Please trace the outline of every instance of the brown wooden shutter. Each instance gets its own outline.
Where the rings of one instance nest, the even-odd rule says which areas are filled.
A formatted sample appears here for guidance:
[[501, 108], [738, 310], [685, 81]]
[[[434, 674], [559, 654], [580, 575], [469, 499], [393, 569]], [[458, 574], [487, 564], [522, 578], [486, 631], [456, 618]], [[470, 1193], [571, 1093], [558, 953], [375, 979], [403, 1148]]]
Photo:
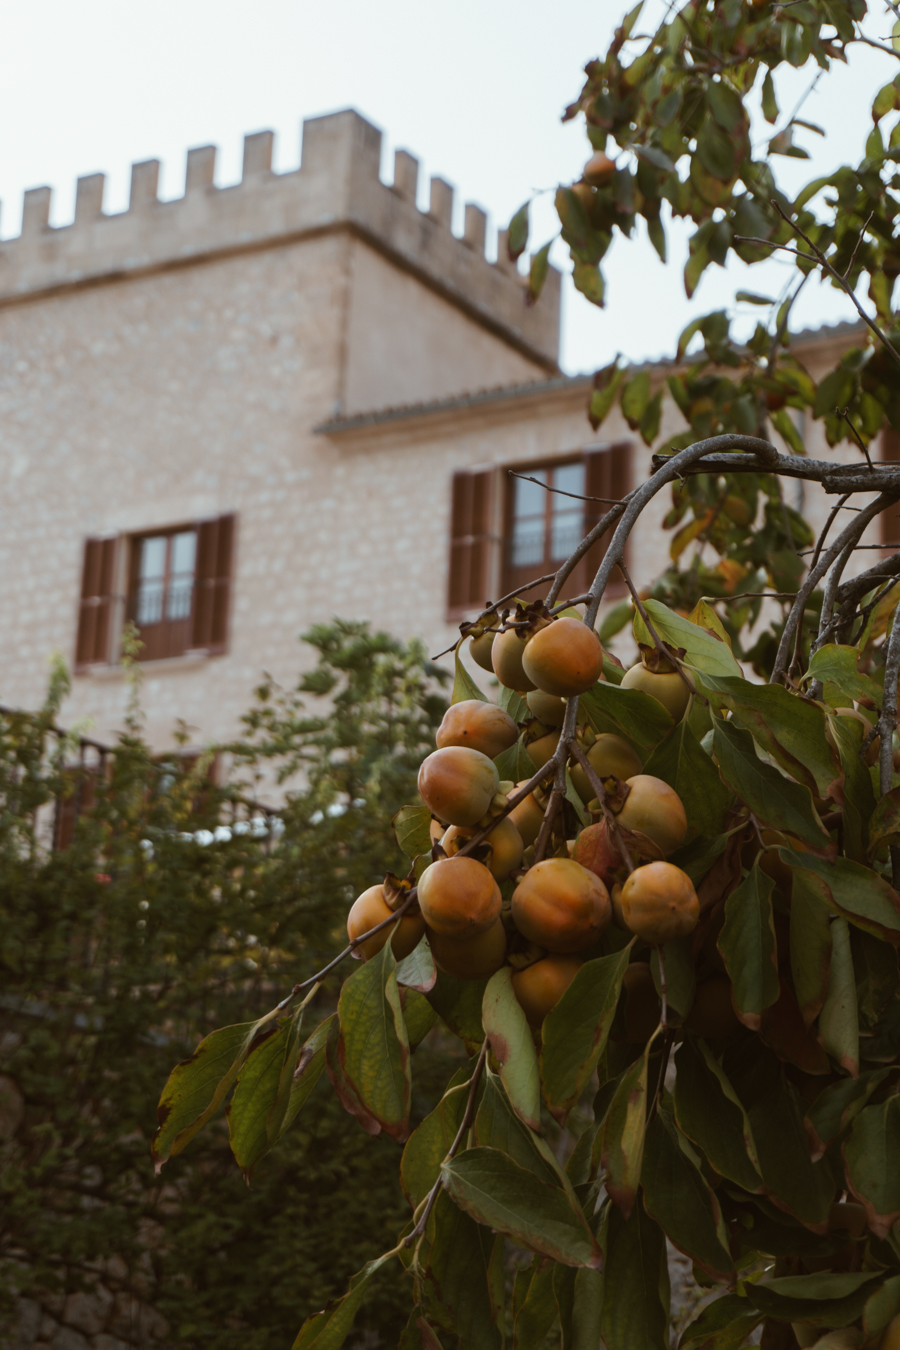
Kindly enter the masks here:
[[115, 563], [117, 539], [113, 538], [99, 539], [85, 540], [75, 665], [82, 668], [91, 664], [110, 661], [111, 627], [114, 597]]
[[[900, 511], [893, 505], [880, 513], [880, 530], [882, 543], [886, 545], [900, 539]], [[881, 434], [881, 462], [896, 463], [900, 462], [900, 435], [887, 424]]]
[[[632, 488], [632, 447], [630, 442], [622, 442], [600, 450], [592, 450], [585, 453], [586, 475], [586, 495], [620, 501]], [[615, 525], [591, 549], [585, 558], [584, 590], [589, 587], [604, 557], [614, 532]], [[585, 533], [589, 532], [610, 507], [599, 502], [587, 502], [586, 507]], [[625, 588], [621, 575], [616, 570], [605, 593], [611, 597], [622, 594]]]
[[490, 583], [492, 486], [494, 470], [461, 471], [453, 474], [448, 595], [448, 609], [452, 614], [483, 607]]
[[197, 549], [191, 646], [196, 649], [201, 648], [215, 654], [225, 651], [227, 646], [235, 520], [234, 515], [226, 515], [213, 520], [201, 522], [197, 528]]

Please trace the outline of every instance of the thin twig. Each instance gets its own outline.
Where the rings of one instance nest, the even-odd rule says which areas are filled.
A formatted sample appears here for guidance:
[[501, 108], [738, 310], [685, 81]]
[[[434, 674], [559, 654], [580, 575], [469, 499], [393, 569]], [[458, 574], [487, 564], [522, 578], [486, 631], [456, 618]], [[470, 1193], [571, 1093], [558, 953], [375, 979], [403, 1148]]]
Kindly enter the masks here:
[[765, 240], [750, 240], [746, 242], [756, 242], [771, 247], [796, 253], [807, 260], [816, 262], [833, 278], [849, 297], [863, 320], [890, 353], [895, 362], [900, 366], [900, 353], [894, 348], [878, 325], [871, 319], [857, 298], [854, 290], [845, 278], [834, 268], [825, 255], [803, 230], [783, 209], [777, 199], [772, 198], [771, 203], [791, 229], [800, 236], [812, 251], [814, 257], [800, 253], [799, 250], [791, 250], [787, 245], [775, 244]]
[[[460, 626], [470, 629], [485, 619], [495, 614], [511, 601], [519, 597], [523, 593], [547, 582], [553, 581], [559, 573], [554, 572], [524, 583], [495, 602], [488, 602], [476, 619], [468, 622]], [[462, 641], [469, 635], [468, 630], [448, 648], [430, 659], [435, 661], [455, 651]], [[501, 631], [499, 629], [489, 631]]]
[[781, 600], [795, 599], [797, 593], [761, 592], [741, 592], [732, 596], [708, 596], [703, 598], [709, 602], [720, 603], [737, 603], [746, 599], [755, 598], [769, 598]]
[[360, 945], [372, 936], [397, 921], [417, 898], [417, 888], [413, 886], [401, 905], [387, 918], [351, 941], [346, 948], [319, 972], [307, 980], [295, 985], [290, 992], [276, 1007], [277, 1011], [283, 1010], [297, 994], [324, 978], [328, 974]]
[[571, 493], [560, 489], [554, 488], [534, 477], [516, 472], [508, 469], [509, 476], [534, 483], [549, 492], [582, 501], [593, 501], [611, 505], [623, 505], [623, 499], [610, 499], [602, 497]]
[[634, 863], [625, 841], [619, 821], [608, 805], [605, 789], [601, 780], [574, 735], [568, 743], [569, 748], [585, 772], [590, 785], [595, 792], [609, 829], [613, 832], [618, 849], [630, 874], [634, 869]]
[[892, 47], [887, 46], [865, 35], [858, 33], [854, 40], [862, 43], [892, 56], [897, 59], [900, 54]]
[[773, 339], [767, 359], [767, 372], [773, 368], [778, 347], [789, 323], [791, 309], [798, 298], [811, 273], [802, 275], [801, 281], [786, 307]]
[[[857, 544], [854, 551], [877, 550], [888, 548], [900, 548], [900, 541], [892, 541], [881, 544]], [[807, 549], [802, 551], [799, 556], [805, 556], [815, 550]]]
[[554, 616], [569, 607], [579, 604], [586, 603], [590, 598], [589, 593], [584, 594], [571, 598], [559, 603], [549, 610], [549, 613]]
[[590, 588], [591, 599], [585, 615], [585, 623], [593, 628], [602, 598], [614, 568], [621, 562], [629, 535], [647, 503], [692, 464], [706, 455], [729, 450], [742, 451], [755, 456], [762, 472], [773, 469], [781, 459], [775, 446], [759, 438], [740, 434], [729, 433], [702, 440], [666, 458], [665, 462], [657, 465], [653, 476], [630, 495], [626, 508], [612, 508], [609, 517], [615, 512], [621, 517]]
[[843, 509], [850, 493], [843, 495], [835, 507], [831, 510], [816, 542], [814, 549], [802, 550], [797, 556], [804, 556], [808, 553], [813, 553], [813, 567], [817, 563], [822, 548], [832, 525], [839, 511]]
[[467, 855], [482, 843], [496, 827], [499, 822], [507, 816], [538, 786], [554, 773], [560, 758], [560, 747], [558, 746], [552, 758], [535, 773], [519, 790], [508, 797], [506, 805], [492, 817], [489, 823], [481, 828], [472, 838], [467, 841], [464, 847], [460, 848], [455, 856]]
[[652, 638], [659, 654], [673, 666], [688, 689], [691, 695], [700, 698], [703, 703], [707, 705], [708, 701], [704, 696], [699, 694], [692, 680], [683, 669], [680, 660], [672, 647], [660, 638], [649, 617], [623, 561], [619, 561], [619, 567], [640, 616]]
[[835, 412], [840, 418], [846, 422], [853, 436], [864, 455], [870, 470], [874, 471], [874, 467], [867, 447], [850, 419], [848, 408], [840, 409], [835, 407]]
[[544, 815], [534, 848], [534, 863], [539, 862], [543, 857], [549, 841], [555, 819], [564, 798], [564, 791], [554, 785], [545, 809]]
[[859, 513], [857, 517], [846, 526], [837, 539], [810, 570], [785, 621], [770, 682], [776, 683], [784, 679], [787, 667], [788, 655], [793, 649], [796, 632], [806, 608], [806, 604], [819, 582], [850, 541], [859, 539], [872, 519], [888, 506], [896, 502], [900, 487], [899, 483], [897, 491], [889, 493], [882, 493]]
[[843, 273], [845, 280], [848, 278], [854, 263], [860, 246], [863, 240], [866, 231], [875, 213], [874, 209], [869, 215], [861, 230], [849, 262], [847, 267]]
[[[466, 1107], [456, 1135], [441, 1164], [441, 1168], [454, 1157], [464, 1136], [471, 1124], [473, 1117], [478, 1088], [486, 1060], [490, 1042], [486, 1036], [483, 1043], [470, 1081]], [[442, 1182], [440, 1171], [438, 1177], [422, 1204], [424, 1208], [413, 1229], [402, 1241], [401, 1246], [408, 1247], [424, 1232]]]
[[869, 617], [875, 608], [890, 591], [896, 583], [896, 577], [891, 576], [885, 584], [877, 589], [873, 597], [868, 604], [852, 613], [849, 617], [845, 617], [842, 609], [836, 619], [835, 626], [843, 631], [852, 624], [857, 617], [861, 619], [860, 627], [855, 637], [850, 645], [857, 645], [868, 622]]
[[663, 945], [659, 944], [656, 948], [659, 970], [661, 1009], [661, 1023], [664, 1029], [668, 1030], [667, 1014], [668, 1010], [667, 995], [667, 983], [666, 978]]
[[[821, 645], [823, 636], [832, 619], [836, 595], [841, 575], [846, 564], [846, 560], [841, 564], [836, 565], [838, 570], [832, 569], [825, 590], [817, 640], [814, 649], [815, 651]], [[837, 514], [844, 504], [848, 494], [846, 494], [831, 511], [817, 540], [813, 554], [813, 567], [817, 562], [824, 543]], [[818, 697], [819, 693], [812, 696]]]

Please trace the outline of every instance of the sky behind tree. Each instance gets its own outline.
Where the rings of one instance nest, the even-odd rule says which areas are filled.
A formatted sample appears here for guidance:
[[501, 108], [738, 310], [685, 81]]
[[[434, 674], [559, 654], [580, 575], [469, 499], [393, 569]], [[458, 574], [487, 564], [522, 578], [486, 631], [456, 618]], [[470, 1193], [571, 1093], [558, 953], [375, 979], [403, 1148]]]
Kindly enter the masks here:
[[[587, 148], [581, 124], [561, 124], [561, 110], [580, 91], [584, 61], [603, 51], [625, 7], [616, 0], [568, 0], [552, 7], [534, 0], [331, 0], [326, 4], [303, 0], [158, 0], [153, 6], [112, 0], [32, 0], [5, 7], [5, 38], [0, 54], [0, 115], [5, 132], [0, 162], [1, 234], [6, 239], [19, 232], [23, 189], [46, 184], [54, 188], [52, 222], [60, 226], [72, 220], [76, 176], [105, 171], [107, 212], [126, 209], [131, 162], [154, 157], [162, 161], [161, 196], [181, 196], [187, 148], [211, 142], [219, 147], [217, 181], [224, 185], [239, 178], [242, 136], [265, 127], [276, 131], [275, 167], [287, 171], [299, 165], [299, 127], [303, 118], [351, 105], [384, 131], [383, 176], [390, 182], [394, 148], [407, 148], [420, 159], [420, 206], [426, 202], [428, 175], [439, 174], [457, 186], [457, 231], [465, 201], [477, 201], [490, 215], [489, 243], [527, 196], [578, 176]], [[696, 314], [729, 304], [744, 267], [709, 268], [692, 303], [685, 299], [681, 277], [687, 232], [676, 226], [670, 238], [670, 266], [661, 266], [646, 239], [617, 240], [606, 260], [608, 308], [598, 312], [567, 284], [564, 291], [562, 365], [569, 372], [594, 369], [621, 351], [632, 359], [670, 355], [682, 327]], [[788, 187], [862, 156], [873, 92], [900, 68], [891, 56], [858, 47], [849, 64], [818, 80], [814, 66], [776, 82], [783, 122], [803, 98], [802, 117], [826, 129], [826, 139], [804, 130], [796, 138], [813, 156], [812, 161], [780, 159], [780, 179]], [[794, 310], [798, 327], [837, 322], [853, 315], [848, 299], [814, 280]], [[540, 247], [555, 231], [551, 192], [544, 191], [533, 207], [533, 246]], [[869, 36], [888, 42], [892, 21], [882, 0], [870, 0]], [[776, 262], [753, 275], [753, 289], [776, 295], [787, 270]], [[649, 0], [637, 31], [648, 32], [663, 10], [660, 0]], [[747, 328], [759, 313], [744, 305], [736, 311]], [[553, 257], [565, 270], [568, 250], [557, 243]], [[760, 139], [773, 133], [760, 117], [756, 130]]]

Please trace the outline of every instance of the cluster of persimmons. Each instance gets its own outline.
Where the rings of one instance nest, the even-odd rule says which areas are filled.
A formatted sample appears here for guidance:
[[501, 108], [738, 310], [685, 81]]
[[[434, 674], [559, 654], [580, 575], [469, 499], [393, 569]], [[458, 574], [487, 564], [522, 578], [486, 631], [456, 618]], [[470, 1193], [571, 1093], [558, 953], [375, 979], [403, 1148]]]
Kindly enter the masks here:
[[[581, 717], [576, 734], [591, 767], [591, 776], [574, 756], [567, 772], [593, 821], [568, 840], [543, 826], [549, 790], [542, 784], [521, 797], [528, 780], [501, 782], [495, 760], [520, 738], [520, 726], [502, 706], [470, 698], [450, 706], [436, 734], [437, 749], [423, 760], [418, 777], [419, 795], [431, 814], [432, 859], [418, 878], [416, 902], [397, 921], [358, 943], [354, 954], [365, 960], [381, 950], [389, 935], [398, 961], [414, 950], [425, 932], [437, 967], [455, 978], [486, 979], [508, 962], [516, 996], [535, 1030], [568, 987], [585, 956], [612, 922], [655, 947], [692, 932], [699, 918], [699, 901], [687, 873], [664, 859], [682, 844], [688, 824], [678, 793], [661, 780], [645, 773], [634, 746], [615, 734], [596, 734]], [[525, 701], [524, 723], [529, 756], [538, 771], [556, 754], [569, 699], [585, 693], [603, 676], [604, 651], [596, 632], [572, 612], [485, 631], [472, 639], [471, 652], [478, 664]], [[625, 991], [625, 1026], [629, 1039], [646, 1040], [658, 1024], [659, 1002], [648, 963], [631, 963]], [[653, 696], [678, 720], [686, 709], [689, 691], [676, 669], [650, 669], [642, 660], [624, 675], [623, 684]], [[348, 916], [348, 935], [353, 942], [389, 918], [405, 894], [379, 884], [359, 895]], [[602, 805], [590, 778], [603, 787]]]

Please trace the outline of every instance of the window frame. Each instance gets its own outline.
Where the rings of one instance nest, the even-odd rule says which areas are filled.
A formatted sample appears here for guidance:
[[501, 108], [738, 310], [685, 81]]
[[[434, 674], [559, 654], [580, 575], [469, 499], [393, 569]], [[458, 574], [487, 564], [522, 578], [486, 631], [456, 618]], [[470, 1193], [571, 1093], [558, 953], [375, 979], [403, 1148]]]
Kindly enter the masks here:
[[[167, 634], [159, 633], [161, 641], [142, 653], [140, 660], [147, 663], [224, 655], [229, 651], [232, 601], [236, 567], [237, 513], [225, 511], [217, 515], [123, 533], [82, 539], [81, 581], [76, 622], [74, 672], [79, 675], [121, 666], [120, 646], [123, 623], [134, 620], [139, 633], [183, 624], [185, 630], [181, 638], [166, 645]], [[189, 531], [196, 538], [189, 613], [184, 619], [162, 619], [155, 624], [137, 625], [141, 548], [146, 539], [166, 538], [166, 569], [163, 579], [163, 614], [171, 576], [172, 538]], [[105, 544], [113, 549], [113, 573], [110, 593], [85, 596], [89, 550]], [[78, 659], [84, 644], [85, 615], [105, 608], [104, 654], [89, 660]], [[194, 645], [198, 632], [209, 639]], [[202, 602], [202, 613], [198, 608], [198, 596]]]
[[[540, 470], [554, 471], [575, 464], [584, 465], [586, 482], [586, 456], [582, 450], [539, 461], [528, 461], [523, 464], [509, 464], [502, 466], [505, 481], [502, 508], [503, 513], [500, 546], [500, 594], [508, 594], [523, 580], [528, 580], [536, 574], [543, 575], [558, 568], [565, 559], [553, 559], [548, 556], [552, 533], [554, 492], [544, 489], [544, 555], [542, 561], [533, 564], [514, 567], [510, 559], [515, 527], [515, 499], [519, 480], [512, 477], [512, 473], [523, 473], [533, 477]], [[582, 502], [582, 522], [587, 517], [587, 503]], [[520, 572], [530, 574], [523, 578], [516, 576]]]
[[[140, 639], [147, 649], [154, 644], [141, 635], [148, 629], [157, 629], [163, 646], [167, 648], [173, 629], [184, 629], [185, 639], [183, 648], [177, 641], [171, 644], [176, 650], [164, 650], [156, 654], [141, 653], [141, 661], [152, 662], [175, 659], [194, 653], [195, 649], [191, 646], [197, 584], [197, 556], [199, 548], [199, 526], [197, 522], [184, 522], [171, 527], [147, 529], [127, 536], [128, 560], [128, 577], [125, 613], [126, 621], [134, 623]], [[162, 616], [156, 623], [140, 625], [137, 619], [137, 611], [140, 592], [140, 563], [143, 546], [146, 541], [163, 537], [167, 540], [162, 595]], [[185, 617], [178, 619], [165, 618], [171, 573], [170, 566], [174, 537], [189, 532], [193, 533], [195, 541], [194, 560], [189, 611]]]
[[[550, 500], [556, 495], [547, 489], [544, 495], [548, 499], [544, 516], [544, 563], [530, 568], [513, 568], [509, 560], [513, 539], [515, 490], [517, 481], [510, 473], [523, 473], [532, 476], [539, 470], [553, 470], [577, 463], [585, 465], [585, 497], [589, 496], [589, 462], [592, 455], [621, 453], [626, 454], [629, 472], [633, 472], [633, 441], [624, 440], [590, 445], [555, 455], [500, 465], [504, 481], [502, 488], [502, 521], [498, 565], [499, 574], [498, 593], [505, 596], [517, 588], [521, 581], [529, 579], [517, 576], [517, 572], [530, 571], [531, 575], [545, 575], [559, 567], [565, 559], [548, 559], [553, 512]], [[596, 544], [576, 566], [565, 585], [565, 595], [576, 595], [586, 591], [612, 536], [609, 530], [601, 544]], [[618, 599], [627, 593], [627, 586], [616, 568], [605, 591], [604, 599]], [[582, 532], [578, 542], [591, 529], [592, 502], [586, 499], [582, 504]], [[532, 590], [521, 589], [520, 594], [532, 601], [546, 592], [546, 583]], [[596, 513], [601, 516], [606, 508], [596, 502]], [[631, 549], [626, 544], [626, 561]]]

